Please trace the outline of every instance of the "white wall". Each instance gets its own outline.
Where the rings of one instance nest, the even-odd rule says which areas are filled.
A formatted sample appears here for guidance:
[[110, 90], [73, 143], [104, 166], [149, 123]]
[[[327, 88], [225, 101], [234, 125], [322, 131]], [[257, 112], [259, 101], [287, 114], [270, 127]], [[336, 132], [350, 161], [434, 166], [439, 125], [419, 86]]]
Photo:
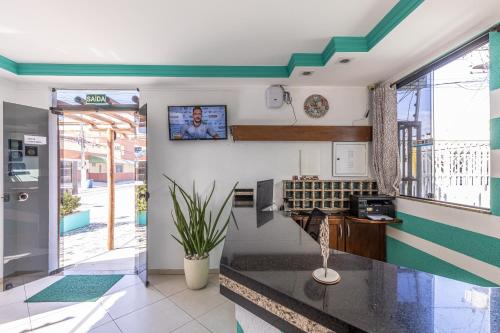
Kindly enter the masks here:
[[[168, 140], [167, 113], [167, 105], [216, 104], [228, 104], [228, 124], [291, 124], [293, 120], [292, 111], [287, 106], [277, 110], [266, 109], [264, 96], [266, 86], [257, 87], [176, 89], [170, 88], [141, 88], [141, 103], [148, 103], [148, 148], [150, 207], [149, 252], [149, 269], [173, 269], [182, 268], [182, 249], [169, 235], [174, 232], [171, 216], [171, 205], [166, 181], [161, 174], [165, 173], [189, 189], [194, 179], [200, 190], [206, 191], [213, 180], [217, 181], [216, 195], [213, 201], [216, 207], [237, 180], [240, 186], [254, 188], [257, 180], [272, 178], [277, 182], [299, 174], [299, 150], [320, 150], [320, 178], [332, 178], [332, 144], [328, 142], [238, 142], [227, 141], [173, 142]], [[290, 87], [299, 124], [334, 125], [351, 125], [353, 120], [362, 118], [366, 110], [367, 100], [366, 87]], [[321, 93], [328, 99], [331, 108], [325, 117], [319, 120], [309, 118], [303, 111], [303, 102], [311, 93]], [[219, 267], [220, 249], [211, 256], [211, 268]], [[275, 189], [275, 196], [278, 200], [281, 196], [281, 187], [279, 183]], [[355, 125], [367, 124], [367, 120], [360, 120]]]
[[[171, 217], [171, 207], [167, 181], [163, 178], [162, 173], [168, 174], [182, 185], [190, 188], [194, 179], [199, 190], [206, 192], [213, 181], [217, 184], [213, 205], [218, 206], [233, 184], [238, 181], [240, 187], [255, 187], [257, 180], [274, 178], [276, 183], [275, 194], [277, 202], [281, 201], [281, 180], [299, 174], [299, 150], [319, 151], [320, 157], [320, 178], [332, 178], [332, 144], [328, 142], [234, 142], [230, 139], [226, 141], [174, 142], [168, 140], [167, 105], [218, 104], [228, 104], [228, 124], [292, 124], [293, 116], [290, 107], [286, 106], [277, 110], [266, 109], [264, 97], [266, 86], [228, 87], [195, 87], [185, 88], [141, 86], [141, 103], [148, 103], [148, 145], [149, 189], [151, 196], [149, 204], [149, 269], [182, 269], [183, 250], [169, 235], [176, 232]], [[298, 120], [297, 124], [338, 125], [366, 125], [370, 121], [362, 119], [367, 107], [367, 92], [365, 87], [289, 87]], [[0, 96], [3, 100], [43, 108], [50, 106], [51, 85], [11, 84], [8, 93]], [[303, 111], [304, 100], [312, 93], [322, 93], [330, 102], [330, 110], [323, 119], [310, 119]], [[211, 268], [218, 267], [221, 247], [211, 255]], [[55, 134], [55, 128], [51, 126], [50, 132]], [[58, 219], [54, 214], [51, 219]], [[53, 200], [55, 206], [57, 200]]]

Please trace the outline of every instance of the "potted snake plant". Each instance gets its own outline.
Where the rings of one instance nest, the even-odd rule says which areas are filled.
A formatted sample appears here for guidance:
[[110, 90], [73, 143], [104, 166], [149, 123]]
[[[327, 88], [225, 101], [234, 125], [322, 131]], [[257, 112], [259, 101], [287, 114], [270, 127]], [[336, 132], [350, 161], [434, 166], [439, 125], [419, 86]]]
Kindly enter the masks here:
[[[196, 191], [194, 181], [193, 184], [192, 194], [190, 194], [169, 177], [164, 175], [168, 179], [171, 184], [169, 188], [174, 207], [172, 213], [174, 223], [178, 232], [178, 236], [170, 234], [184, 249], [184, 269], [187, 287], [191, 289], [200, 289], [205, 287], [208, 283], [209, 261], [209, 255], [211, 251], [225, 239], [225, 235], [230, 221], [230, 214], [226, 217], [222, 218], [223, 212], [233, 193], [238, 183], [234, 185], [215, 215], [207, 209], [214, 193], [215, 187], [215, 180], [212, 186], [210, 193], [207, 197], [203, 198]], [[180, 206], [185, 206], [185, 210]]]

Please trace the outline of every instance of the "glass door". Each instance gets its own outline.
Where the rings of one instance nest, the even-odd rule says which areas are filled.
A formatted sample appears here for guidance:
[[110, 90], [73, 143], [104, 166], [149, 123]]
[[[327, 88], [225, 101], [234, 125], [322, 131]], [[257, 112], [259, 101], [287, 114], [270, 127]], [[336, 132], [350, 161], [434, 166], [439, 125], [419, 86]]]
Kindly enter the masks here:
[[148, 283], [147, 258], [147, 239], [148, 217], [148, 204], [149, 194], [147, 184], [147, 104], [140, 108], [136, 115], [136, 141], [134, 149], [135, 154], [136, 172], [136, 245], [135, 268], [136, 273], [146, 286]]
[[3, 174], [3, 183], [4, 187], [3, 202], [4, 213], [3, 220], [3, 240], [4, 244], [3, 257], [3, 290], [9, 289], [48, 275], [49, 269], [49, 186], [48, 130], [49, 111], [31, 107], [3, 102], [3, 149], [4, 153]]

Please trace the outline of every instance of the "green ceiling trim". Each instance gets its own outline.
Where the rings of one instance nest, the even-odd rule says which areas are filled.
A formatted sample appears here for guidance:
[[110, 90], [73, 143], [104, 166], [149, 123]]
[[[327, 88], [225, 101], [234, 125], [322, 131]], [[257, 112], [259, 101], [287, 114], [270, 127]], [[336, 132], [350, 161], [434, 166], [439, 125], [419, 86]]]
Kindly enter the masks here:
[[421, 4], [425, 0], [406, 0], [408, 1], [400, 0], [384, 17], [368, 34], [365, 38], [367, 39], [368, 48], [371, 49], [397, 26], [401, 22]]
[[53, 76], [125, 76], [148, 77], [210, 77], [239, 78], [243, 77], [252, 78], [285, 78], [289, 76], [288, 71], [286, 66], [195, 66], [173, 65], [124, 65], [102, 64], [49, 64], [35, 63], [33, 64], [23, 63], [18, 65], [18, 75]]
[[295, 67], [303, 66], [314, 67], [324, 67], [336, 52], [368, 52], [379, 42], [386, 36], [425, 0], [400, 0], [368, 34], [364, 37], [360, 36], [356, 37], [342, 36], [332, 37], [322, 53], [296, 53], [292, 55], [288, 65], [290, 76]]
[[287, 66], [288, 72], [290, 75], [295, 67], [320, 67], [325, 65], [323, 59], [322, 54], [316, 53], [294, 53], [291, 57]]
[[324, 50], [322, 54], [324, 65], [328, 62], [335, 53], [340, 52], [368, 52], [366, 37], [333, 37], [328, 44]]
[[36, 63], [17, 63], [0, 55], [0, 68], [18, 75], [33, 76], [120, 76], [143, 77], [200, 77], [223, 78], [288, 78], [296, 67], [324, 67], [336, 52], [368, 52], [421, 4], [425, 0], [400, 0], [366, 36], [340, 36], [332, 37], [322, 53], [294, 53], [286, 66], [207, 66], [201, 65], [197, 66], [183, 65], [129, 65], [107, 64], [58, 64]]
[[18, 65], [17, 63], [1, 55], [0, 56], [0, 68], [1, 68], [9, 72], [16, 74], [18, 74], [18, 73], [17, 69]]

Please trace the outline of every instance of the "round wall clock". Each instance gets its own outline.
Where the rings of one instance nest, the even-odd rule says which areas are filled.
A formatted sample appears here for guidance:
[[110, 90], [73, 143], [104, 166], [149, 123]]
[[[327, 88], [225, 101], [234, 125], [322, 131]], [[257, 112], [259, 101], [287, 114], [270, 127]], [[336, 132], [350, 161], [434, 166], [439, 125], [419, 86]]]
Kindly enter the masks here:
[[326, 98], [318, 94], [313, 94], [306, 99], [304, 103], [304, 110], [307, 115], [313, 118], [321, 118], [326, 114], [329, 109], [329, 104]]

